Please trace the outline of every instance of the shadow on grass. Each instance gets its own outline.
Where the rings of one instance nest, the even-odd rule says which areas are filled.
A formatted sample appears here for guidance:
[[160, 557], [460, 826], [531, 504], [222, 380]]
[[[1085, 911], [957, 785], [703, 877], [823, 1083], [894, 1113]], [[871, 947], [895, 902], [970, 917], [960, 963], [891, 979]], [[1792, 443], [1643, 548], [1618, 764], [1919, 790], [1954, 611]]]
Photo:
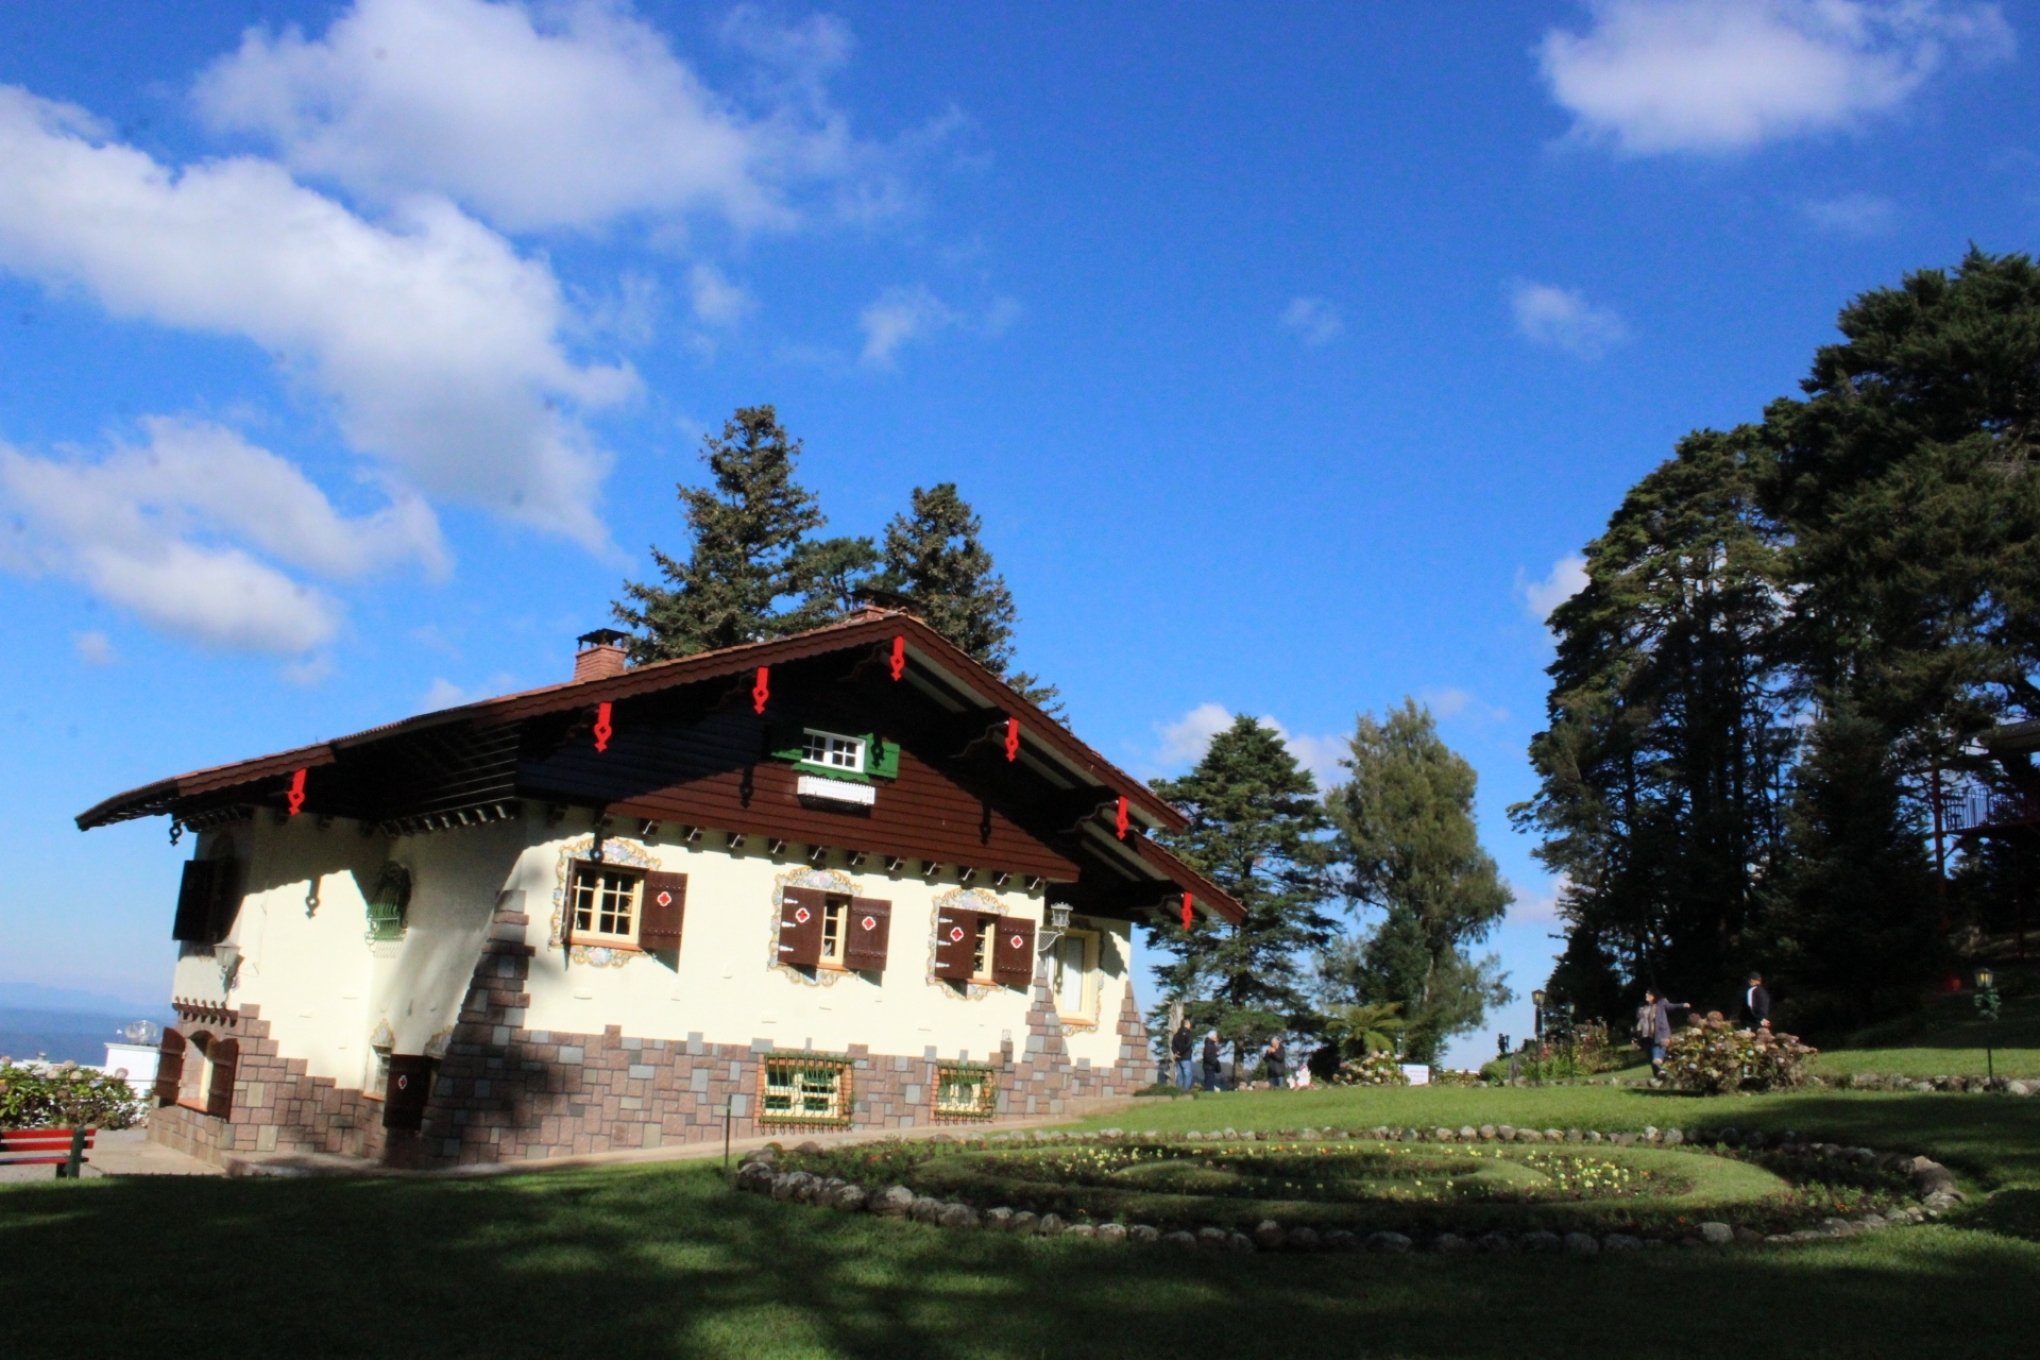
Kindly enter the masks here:
[[1798, 1250], [1664, 1251], [1592, 1259], [1206, 1255], [943, 1231], [731, 1194], [709, 1169], [689, 1167], [592, 1171], [486, 1181], [128, 1181], [0, 1192], [0, 1305], [12, 1354], [66, 1354], [86, 1335], [140, 1338], [163, 1353], [439, 1356], [776, 1356], [1396, 1355], [1489, 1357], [1634, 1355], [1641, 1337], [1682, 1357], [1746, 1356], [1754, 1336], [1774, 1355], [2017, 1354], [2040, 1325], [2040, 1248], [2021, 1240], [1942, 1228], [1902, 1231]]

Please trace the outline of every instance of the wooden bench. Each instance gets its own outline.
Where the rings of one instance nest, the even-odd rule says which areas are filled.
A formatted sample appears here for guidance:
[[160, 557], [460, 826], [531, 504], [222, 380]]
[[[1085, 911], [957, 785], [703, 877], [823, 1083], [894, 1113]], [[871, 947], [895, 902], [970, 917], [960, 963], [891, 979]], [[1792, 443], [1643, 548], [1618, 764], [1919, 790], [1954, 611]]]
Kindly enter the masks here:
[[0, 1130], [0, 1166], [21, 1165], [55, 1165], [57, 1178], [77, 1179], [86, 1160], [86, 1154], [93, 1146], [96, 1130], [89, 1128], [52, 1128], [23, 1130]]

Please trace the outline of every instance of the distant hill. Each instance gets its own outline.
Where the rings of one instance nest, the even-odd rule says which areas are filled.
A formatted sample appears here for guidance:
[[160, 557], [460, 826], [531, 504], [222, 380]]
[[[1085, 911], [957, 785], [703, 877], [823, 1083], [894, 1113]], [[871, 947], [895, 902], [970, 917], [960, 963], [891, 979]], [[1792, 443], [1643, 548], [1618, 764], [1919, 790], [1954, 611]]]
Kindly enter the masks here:
[[170, 989], [167, 976], [162, 989], [142, 996], [126, 995], [53, 987], [27, 981], [0, 979], [0, 1010], [34, 1010], [56, 1012], [80, 1012], [95, 1015], [134, 1013], [130, 1018], [144, 1014], [154, 1019]]

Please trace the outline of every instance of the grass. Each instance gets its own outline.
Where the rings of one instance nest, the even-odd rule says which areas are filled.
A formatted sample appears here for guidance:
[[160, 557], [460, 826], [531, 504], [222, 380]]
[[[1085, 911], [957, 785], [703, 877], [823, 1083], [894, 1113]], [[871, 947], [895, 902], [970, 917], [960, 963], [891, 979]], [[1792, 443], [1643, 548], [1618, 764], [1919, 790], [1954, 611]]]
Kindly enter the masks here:
[[170, 1179], [0, 1186], [0, 1307], [9, 1355], [53, 1355], [135, 1345], [166, 1354], [519, 1357], [540, 1355], [1062, 1357], [1103, 1356], [1632, 1356], [1642, 1347], [1692, 1359], [1748, 1356], [1999, 1356], [2029, 1351], [2040, 1309], [2040, 1099], [1838, 1093], [1702, 1100], [1603, 1088], [1246, 1093], [1151, 1104], [1103, 1123], [1173, 1127], [1505, 1123], [1543, 1127], [1737, 1124], [1933, 1152], [1994, 1197], [1945, 1224], [1789, 1249], [1647, 1252], [1593, 1259], [1186, 1255], [1067, 1240], [1022, 1240], [844, 1215], [727, 1191], [713, 1166], [678, 1164], [485, 1180], [220, 1181]]
[[1986, 1072], [1986, 1042], [1993, 1048], [1991, 1065], [2001, 1078], [2040, 1078], [2040, 994], [2006, 995], [1999, 1020], [1986, 1022], [1977, 1011], [1968, 992], [1931, 997], [1919, 1012], [1858, 1032], [1812, 1060], [1809, 1070], [1831, 1078], [1859, 1073], [1898, 1074], [1924, 1079], [1940, 1076], [1983, 1076]]

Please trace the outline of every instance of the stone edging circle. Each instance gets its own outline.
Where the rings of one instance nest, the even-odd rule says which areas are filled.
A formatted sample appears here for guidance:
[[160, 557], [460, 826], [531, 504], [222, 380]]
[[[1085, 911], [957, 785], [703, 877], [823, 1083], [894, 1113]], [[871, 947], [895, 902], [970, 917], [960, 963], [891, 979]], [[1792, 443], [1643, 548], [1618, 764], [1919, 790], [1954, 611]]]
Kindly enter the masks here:
[[[1767, 1150], [1818, 1162], [1843, 1163], [1906, 1174], [1918, 1204], [1850, 1219], [1830, 1217], [1815, 1227], [1767, 1236], [1721, 1222], [1701, 1222], [1683, 1236], [1492, 1231], [1470, 1239], [1447, 1231], [1422, 1240], [1391, 1230], [1362, 1234], [1261, 1221], [1251, 1234], [1214, 1226], [1166, 1232], [1147, 1224], [1072, 1223], [1058, 1216], [1002, 1207], [986, 1210], [917, 1194], [904, 1185], [877, 1188], [809, 1172], [776, 1170], [778, 1151], [773, 1144], [745, 1154], [734, 1187], [780, 1200], [952, 1228], [1244, 1252], [1262, 1250], [1456, 1254], [1561, 1253], [1577, 1256], [1678, 1245], [1715, 1246], [1754, 1242], [1785, 1244], [1832, 1239], [1939, 1218], [1966, 1198], [1948, 1169], [1930, 1158], [1802, 1139], [1796, 1133], [1647, 1127], [1640, 1131], [1539, 1130], [1492, 1124], [1452, 1128], [1313, 1129], [1241, 1132], [1231, 1129], [1164, 1134], [1107, 1129], [1094, 1134], [1007, 1134], [970, 1142], [986, 1148], [1029, 1148], [1092, 1143], [1171, 1144], [1359, 1140], [1391, 1142], [1648, 1145], [1672, 1147], [1688, 1143]], [[939, 1134], [926, 1142], [955, 1145], [959, 1140]], [[820, 1152], [818, 1144], [802, 1144], [795, 1153]]]

